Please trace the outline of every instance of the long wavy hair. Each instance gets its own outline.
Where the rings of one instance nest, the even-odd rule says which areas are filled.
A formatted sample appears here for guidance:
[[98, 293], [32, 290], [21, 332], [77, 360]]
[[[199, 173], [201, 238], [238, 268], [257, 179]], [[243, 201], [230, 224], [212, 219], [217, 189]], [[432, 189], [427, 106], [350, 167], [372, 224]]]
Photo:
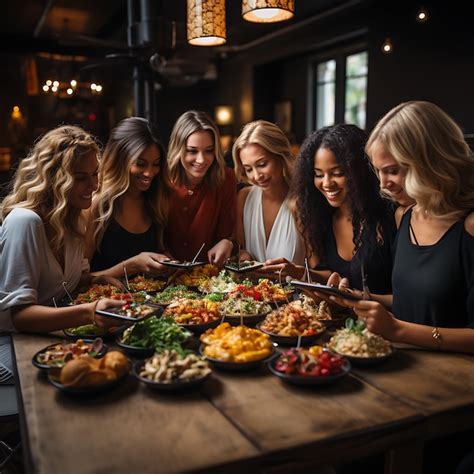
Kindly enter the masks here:
[[27, 157], [22, 160], [15, 175], [12, 192], [4, 199], [0, 208], [0, 221], [2, 222], [13, 209], [18, 207], [34, 211], [42, 218], [51, 240], [50, 244], [54, 252], [59, 252], [64, 246], [65, 236], [84, 238], [84, 231], [80, 209], [71, 208], [68, 203], [69, 195], [74, 183], [74, 170], [77, 163], [85, 156], [92, 152], [98, 155], [99, 149], [98, 144], [92, 136], [77, 126], [66, 125], [58, 127], [48, 132], [38, 140], [30, 151]]
[[290, 185], [294, 162], [294, 157], [291, 151], [289, 140], [281, 129], [276, 125], [270, 122], [263, 120], [258, 120], [245, 125], [240, 135], [235, 142], [232, 149], [232, 154], [235, 167], [235, 172], [237, 179], [241, 182], [250, 183], [247, 177], [240, 158], [240, 151], [247, 146], [252, 144], [261, 146], [265, 150], [278, 158], [282, 165], [283, 177], [288, 186]]
[[387, 113], [377, 124], [370, 136], [366, 148], [370, 157], [372, 148], [376, 142], [380, 143], [406, 171], [405, 186], [408, 195], [414, 199], [421, 208], [435, 216], [448, 218], [459, 217], [474, 208], [474, 156], [463, 136], [461, 129], [446, 113], [433, 103], [422, 101], [410, 101], [399, 105]]
[[174, 185], [181, 186], [185, 183], [186, 179], [185, 171], [180, 160], [185, 156], [188, 137], [196, 132], [203, 131], [208, 131], [212, 134], [214, 142], [214, 153], [215, 159], [208, 170], [204, 179], [209, 186], [215, 188], [222, 184], [225, 178], [225, 162], [220, 140], [220, 136], [218, 128], [211, 118], [204, 111], [198, 111], [192, 110], [184, 113], [179, 117], [174, 126], [170, 138], [168, 153], [168, 162], [171, 179]]
[[314, 180], [315, 176], [314, 165], [315, 155], [319, 148], [324, 148], [333, 152], [344, 172], [348, 187], [347, 196], [352, 218], [354, 253], [362, 246], [362, 239], [369, 249], [372, 243], [382, 243], [383, 237], [380, 223], [387, 212], [387, 204], [379, 194], [379, 183], [364, 152], [367, 137], [366, 133], [355, 125], [341, 124], [322, 128], [312, 133], [304, 142], [296, 160], [292, 193], [296, 203], [297, 220], [304, 237], [308, 249], [322, 261], [326, 258], [325, 238], [332, 226], [332, 217], [336, 209], [330, 206], [323, 194], [315, 187]]
[[155, 144], [159, 151], [160, 169], [148, 190], [144, 192], [146, 208], [157, 230], [158, 240], [157, 244], [159, 248], [163, 248], [163, 230], [167, 221], [171, 186], [165, 152], [164, 148], [158, 137], [157, 131], [146, 119], [138, 117], [131, 117], [123, 120], [112, 130], [101, 159], [99, 171], [99, 187], [93, 198], [92, 209], [93, 229], [93, 239], [96, 250], [100, 245], [105, 231], [110, 223], [115, 209], [120, 206], [122, 197], [128, 189], [130, 184], [130, 170], [147, 148]]

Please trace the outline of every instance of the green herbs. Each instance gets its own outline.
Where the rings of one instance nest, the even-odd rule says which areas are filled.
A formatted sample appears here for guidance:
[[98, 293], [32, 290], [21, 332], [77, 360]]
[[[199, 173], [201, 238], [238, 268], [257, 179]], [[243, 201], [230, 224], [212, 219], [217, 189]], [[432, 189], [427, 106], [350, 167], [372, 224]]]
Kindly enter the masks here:
[[362, 334], [363, 330], [366, 328], [365, 323], [361, 320], [355, 320], [351, 318], [347, 318], [345, 321], [345, 327], [350, 331], [360, 334]]
[[164, 317], [160, 318], [152, 317], [134, 325], [126, 330], [122, 337], [122, 342], [129, 345], [136, 347], [148, 348], [153, 347], [156, 352], [161, 352], [167, 349], [172, 350], [176, 350], [179, 354], [184, 355], [188, 352], [181, 345], [191, 334], [187, 331], [183, 329], [171, 318]]

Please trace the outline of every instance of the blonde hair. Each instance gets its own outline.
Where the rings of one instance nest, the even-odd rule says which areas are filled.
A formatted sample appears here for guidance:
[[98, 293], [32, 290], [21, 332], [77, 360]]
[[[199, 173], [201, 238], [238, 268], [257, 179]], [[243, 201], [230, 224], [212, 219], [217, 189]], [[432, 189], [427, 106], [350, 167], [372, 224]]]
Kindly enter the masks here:
[[282, 165], [283, 177], [286, 183], [290, 185], [294, 161], [294, 157], [291, 151], [289, 140], [281, 129], [276, 125], [270, 122], [262, 120], [258, 120], [245, 125], [240, 135], [235, 142], [232, 149], [232, 155], [235, 167], [235, 173], [238, 180], [246, 183], [250, 183], [246, 175], [240, 156], [240, 151], [248, 145], [259, 145], [269, 153], [276, 156], [280, 159]]
[[26, 158], [22, 160], [16, 173], [12, 192], [4, 199], [0, 209], [0, 221], [2, 222], [13, 209], [18, 207], [32, 210], [40, 215], [46, 227], [51, 234], [51, 246], [54, 252], [60, 251], [63, 247], [66, 235], [78, 238], [84, 237], [84, 233], [80, 226], [81, 210], [72, 208], [68, 204], [69, 195], [74, 183], [74, 170], [77, 163], [85, 156], [92, 152], [99, 154], [98, 144], [92, 136], [77, 126], [60, 126], [47, 133], [38, 140]]
[[176, 186], [182, 186], [185, 182], [186, 177], [184, 168], [181, 163], [181, 159], [185, 156], [188, 137], [196, 132], [203, 131], [208, 131], [212, 134], [214, 141], [214, 152], [215, 158], [204, 178], [207, 183], [212, 187], [217, 187], [222, 184], [225, 178], [225, 163], [222, 148], [220, 142], [220, 136], [218, 128], [209, 116], [205, 112], [192, 110], [186, 112], [179, 117], [173, 128], [170, 139], [168, 154], [168, 162], [171, 179]]
[[387, 152], [406, 170], [405, 187], [408, 195], [414, 199], [421, 208], [435, 216], [448, 218], [459, 217], [474, 207], [474, 158], [460, 128], [446, 113], [433, 103], [422, 101], [410, 101], [399, 105], [387, 113], [377, 124], [370, 136], [366, 146], [366, 151], [369, 156], [375, 143], [382, 144]]
[[93, 197], [92, 216], [94, 229], [93, 236], [94, 245], [96, 249], [100, 246], [103, 236], [109, 224], [116, 206], [120, 206], [121, 198], [128, 189], [130, 184], [130, 170], [147, 148], [154, 145], [159, 149], [160, 167], [158, 175], [154, 178], [150, 187], [145, 193], [145, 202], [153, 222], [157, 229], [158, 240], [157, 247], [163, 247], [163, 230], [167, 221], [171, 186], [164, 148], [158, 138], [156, 131], [145, 118], [131, 117], [123, 120], [112, 130], [100, 163], [100, 177], [99, 188]]

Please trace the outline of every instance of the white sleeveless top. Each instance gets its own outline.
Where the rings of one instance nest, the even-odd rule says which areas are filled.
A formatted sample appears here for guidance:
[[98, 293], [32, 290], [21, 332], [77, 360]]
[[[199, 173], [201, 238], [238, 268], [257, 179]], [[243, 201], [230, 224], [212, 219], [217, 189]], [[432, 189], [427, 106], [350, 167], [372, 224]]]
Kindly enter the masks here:
[[262, 262], [268, 259], [282, 257], [296, 264], [304, 264], [305, 252], [303, 241], [297, 229], [294, 218], [289, 208], [288, 198], [285, 199], [281, 206], [274, 222], [267, 243], [266, 241], [263, 217], [262, 204], [262, 189], [253, 185], [246, 199], [243, 211], [243, 220], [245, 239], [245, 249], [252, 254], [255, 259]]

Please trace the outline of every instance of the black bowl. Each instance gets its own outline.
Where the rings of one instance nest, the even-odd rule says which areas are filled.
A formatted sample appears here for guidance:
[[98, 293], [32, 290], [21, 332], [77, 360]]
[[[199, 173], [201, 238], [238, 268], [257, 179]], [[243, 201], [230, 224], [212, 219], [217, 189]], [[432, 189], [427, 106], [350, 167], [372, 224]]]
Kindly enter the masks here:
[[242, 316], [233, 314], [225, 314], [225, 320], [231, 324], [231, 325], [236, 326], [240, 325], [242, 320], [244, 325], [249, 326], [254, 326], [261, 321], [263, 321], [269, 312], [264, 313], [247, 315]]
[[[42, 363], [38, 361], [38, 356], [50, 348], [61, 343], [59, 342], [57, 343], [51, 344], [44, 348], [38, 351], [32, 358], [32, 364], [36, 366], [37, 368], [45, 370], [49, 370], [53, 368], [59, 368], [63, 366], [54, 366]], [[104, 356], [108, 350], [108, 346], [104, 343], [101, 350], [91, 357], [100, 358]], [[93, 343], [93, 339], [82, 339], [89, 344]]]
[[127, 354], [133, 357], [138, 358], [144, 358], [152, 356], [156, 350], [153, 348], [146, 348], [134, 346], [126, 344], [121, 341], [122, 334], [116, 337], [115, 342], [119, 348], [123, 349]]
[[[262, 323], [257, 324], [257, 329], [268, 335], [272, 340], [280, 345], [296, 347], [298, 340], [298, 336], [288, 336], [272, 333], [262, 328]], [[301, 336], [301, 345], [304, 346], [312, 344], [321, 334], [325, 332], [326, 328], [323, 326], [321, 330], [317, 333], [312, 335], [305, 336]]]
[[376, 365], [385, 361], [393, 355], [395, 351], [391, 345], [391, 351], [387, 354], [382, 356], [376, 357], [365, 357], [349, 355], [343, 354], [332, 349], [329, 349], [334, 353], [342, 356], [349, 360], [352, 364], [356, 365], [365, 366], [369, 366]]
[[77, 387], [67, 386], [60, 383], [59, 378], [56, 374], [53, 374], [54, 371], [48, 371], [48, 375], [47, 373], [49, 383], [62, 392], [69, 395], [89, 395], [98, 394], [109, 390], [115, 387], [121, 383], [128, 375], [128, 372], [121, 377], [115, 380], [98, 385], [87, 387]]
[[132, 371], [133, 375], [141, 382], [151, 389], [170, 392], [179, 391], [195, 388], [199, 386], [204, 383], [211, 374], [211, 373], [206, 374], [205, 376], [187, 381], [176, 381], [169, 383], [159, 382], [148, 379], [139, 375], [141, 368], [146, 361], [142, 360], [141, 361], [137, 361], [133, 364]]
[[245, 371], [257, 368], [263, 363], [267, 362], [274, 357], [276, 353], [275, 346], [272, 346], [272, 350], [270, 354], [264, 358], [252, 361], [242, 363], [225, 361], [217, 359], [212, 358], [208, 356], [204, 353], [204, 346], [202, 343], [199, 349], [199, 353], [204, 357], [215, 367], [219, 369], [233, 371]]
[[185, 329], [186, 329], [195, 335], [199, 335], [205, 332], [206, 330], [215, 328], [216, 327], [221, 323], [221, 318], [218, 318], [218, 319], [211, 321], [207, 323], [199, 324], [185, 324], [177, 323], [177, 324]]
[[347, 360], [345, 360], [341, 368], [343, 370], [339, 373], [334, 375], [324, 376], [306, 376], [286, 374], [276, 370], [276, 363], [279, 357], [275, 357], [268, 362], [268, 367], [271, 372], [282, 380], [287, 383], [298, 385], [310, 385], [314, 386], [319, 385], [328, 385], [346, 376], [349, 372], [351, 368], [351, 363]]

